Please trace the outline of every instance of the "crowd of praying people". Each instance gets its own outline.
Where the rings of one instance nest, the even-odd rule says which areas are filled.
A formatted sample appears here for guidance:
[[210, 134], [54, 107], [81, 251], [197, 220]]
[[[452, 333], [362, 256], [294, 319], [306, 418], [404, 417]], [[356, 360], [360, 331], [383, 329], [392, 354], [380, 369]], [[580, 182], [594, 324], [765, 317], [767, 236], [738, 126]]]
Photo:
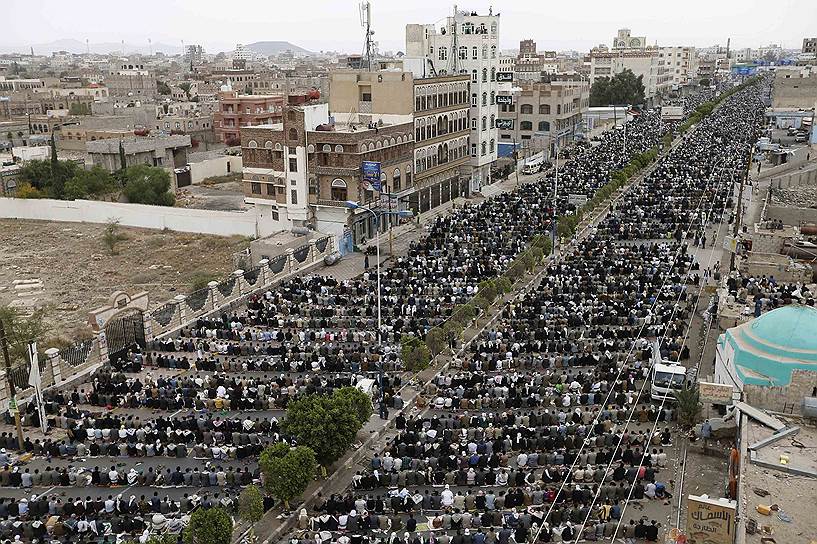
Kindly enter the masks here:
[[[124, 536], [140, 539], [151, 533], [179, 534], [192, 509], [221, 506], [234, 513], [238, 490], [261, 479], [256, 460], [263, 447], [284, 440], [295, 443], [279, 429], [287, 403], [304, 394], [323, 394], [384, 374], [377, 387], [395, 413], [397, 432], [352, 479], [346, 492], [322, 500], [313, 511], [299, 510], [291, 544], [496, 544], [625, 538], [657, 540], [658, 522], [639, 518], [626, 508], [631, 501], [664, 500], [671, 496], [669, 448], [672, 444], [673, 406], [649, 400], [643, 391], [656, 341], [661, 357], [684, 363], [690, 358], [685, 332], [700, 266], [689, 247], [695, 236], [716, 225], [732, 206], [729, 180], [737, 174], [764, 111], [755, 88], [736, 93], [662, 159], [642, 183], [629, 189], [604, 220], [583, 240], [564, 247], [561, 260], [548, 266], [537, 286], [516, 296], [492, 325], [424, 389], [415, 412], [404, 414], [400, 391], [405, 375], [399, 347], [407, 335], [422, 338], [477, 293], [480, 281], [502, 274], [533, 236], [551, 232], [553, 216], [575, 212], [568, 194], [593, 195], [635, 156], [655, 147], [678, 126], [661, 120], [659, 109], [644, 109], [621, 130], [608, 130], [559, 167], [557, 199], [554, 169], [536, 181], [432, 220], [425, 235], [385, 268], [381, 281], [383, 330], [378, 335], [376, 278], [370, 271], [345, 282], [316, 275], [291, 279], [249, 298], [243, 307], [206, 317], [96, 373], [90, 382], [71, 391], [48, 393], [49, 414], [66, 438], [26, 439], [23, 452], [47, 463], [41, 470], [10, 459], [0, 474], [0, 485], [25, 490], [32, 499], [0, 501], [0, 540], [79, 542]], [[47, 488], [99, 490], [84, 500], [49, 495]], [[168, 488], [167, 496], [117, 493], [117, 487]], [[689, 97], [686, 114], [712, 94]], [[152, 411], [150, 418], [131, 414], [137, 409]], [[161, 464], [137, 465], [157, 457]]]

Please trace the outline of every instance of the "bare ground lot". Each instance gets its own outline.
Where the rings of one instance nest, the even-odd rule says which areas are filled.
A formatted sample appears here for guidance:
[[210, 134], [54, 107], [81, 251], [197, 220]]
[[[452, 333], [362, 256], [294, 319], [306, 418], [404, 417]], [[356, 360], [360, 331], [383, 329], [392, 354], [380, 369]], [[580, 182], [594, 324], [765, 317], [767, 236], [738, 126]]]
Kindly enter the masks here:
[[147, 290], [152, 308], [179, 294], [185, 294], [212, 279], [223, 277], [234, 269], [233, 254], [247, 247], [248, 241], [241, 237], [225, 237], [122, 227], [118, 231], [127, 237], [116, 246], [117, 255], [111, 255], [101, 239], [106, 225], [1, 219], [0, 227], [0, 304], [20, 303], [12, 283], [16, 279], [41, 279], [44, 293], [36, 297], [37, 302], [46, 305], [48, 320], [53, 329], [53, 339], [72, 340], [89, 337], [90, 331], [87, 322], [89, 311], [106, 304], [113, 291], [124, 291], [130, 294]]

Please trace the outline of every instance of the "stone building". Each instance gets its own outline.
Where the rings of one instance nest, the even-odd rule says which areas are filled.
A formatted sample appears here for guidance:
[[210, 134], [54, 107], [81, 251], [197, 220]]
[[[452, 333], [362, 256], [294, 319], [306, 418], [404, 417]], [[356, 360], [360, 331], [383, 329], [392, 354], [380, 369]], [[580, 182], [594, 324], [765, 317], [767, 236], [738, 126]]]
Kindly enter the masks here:
[[104, 84], [108, 89], [110, 97], [123, 97], [138, 98], [144, 100], [154, 100], [158, 94], [157, 82], [155, 76], [145, 69], [144, 65], [138, 64], [129, 64], [125, 63], [118, 66], [105, 75], [104, 80]]
[[126, 161], [126, 166], [132, 166], [140, 164], [166, 168], [183, 168], [187, 163], [187, 157], [191, 147], [191, 140], [189, 135], [172, 135], [172, 136], [120, 139], [109, 139], [85, 142], [90, 161], [94, 165], [99, 165], [112, 172], [120, 169], [120, 141], [124, 150]]
[[[345, 201], [349, 200], [377, 209], [382, 203], [378, 193], [362, 181], [362, 161], [372, 161], [381, 163], [381, 181], [408, 188], [413, 186], [412, 168], [413, 156], [413, 123], [409, 121], [393, 124], [360, 125], [336, 122], [330, 125], [329, 105], [325, 103], [284, 107], [281, 123], [241, 128], [245, 201], [257, 206], [259, 215], [265, 223], [273, 225], [272, 231], [287, 231], [295, 227], [311, 226], [319, 231], [343, 238], [348, 231], [356, 243], [375, 235], [374, 221], [369, 213], [348, 208]], [[394, 203], [395, 206], [407, 206], [407, 203]]]

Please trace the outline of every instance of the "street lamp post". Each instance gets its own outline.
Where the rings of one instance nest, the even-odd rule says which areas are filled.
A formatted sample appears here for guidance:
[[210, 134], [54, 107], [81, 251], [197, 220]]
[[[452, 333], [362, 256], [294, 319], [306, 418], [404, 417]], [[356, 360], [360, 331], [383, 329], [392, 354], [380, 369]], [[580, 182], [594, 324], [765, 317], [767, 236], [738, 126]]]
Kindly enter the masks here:
[[[346, 207], [353, 210], [359, 209], [370, 214], [374, 218], [376, 233], [375, 237], [377, 265], [376, 267], [377, 307], [377, 340], [378, 350], [382, 353], [382, 324], [381, 301], [381, 268], [380, 245], [379, 239], [380, 231], [380, 218], [384, 215], [396, 215], [402, 218], [409, 218], [414, 216], [412, 210], [387, 210], [375, 211], [368, 207], [362, 206], [353, 201], [346, 201]], [[385, 414], [384, 361], [380, 359], [379, 380], [380, 396], [379, 405], [379, 413], [382, 419]]]

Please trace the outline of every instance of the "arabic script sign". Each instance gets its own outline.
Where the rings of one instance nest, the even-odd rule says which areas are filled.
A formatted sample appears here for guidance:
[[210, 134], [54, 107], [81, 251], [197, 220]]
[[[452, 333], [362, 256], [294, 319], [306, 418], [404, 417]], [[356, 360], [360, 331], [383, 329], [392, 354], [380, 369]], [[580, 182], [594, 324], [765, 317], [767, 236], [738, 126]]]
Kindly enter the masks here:
[[689, 544], [733, 544], [734, 540], [735, 514], [735, 501], [717, 500], [688, 494], [687, 501], [687, 520], [686, 533]]

